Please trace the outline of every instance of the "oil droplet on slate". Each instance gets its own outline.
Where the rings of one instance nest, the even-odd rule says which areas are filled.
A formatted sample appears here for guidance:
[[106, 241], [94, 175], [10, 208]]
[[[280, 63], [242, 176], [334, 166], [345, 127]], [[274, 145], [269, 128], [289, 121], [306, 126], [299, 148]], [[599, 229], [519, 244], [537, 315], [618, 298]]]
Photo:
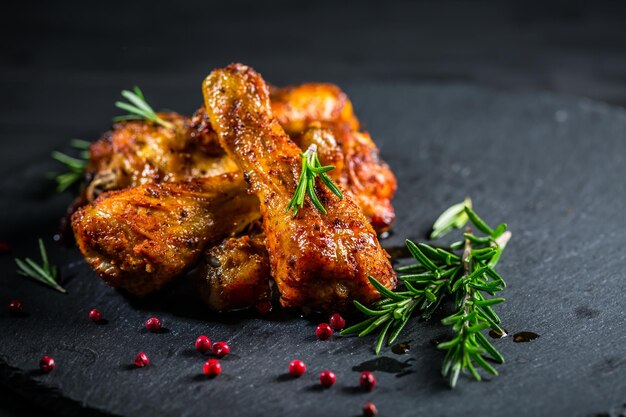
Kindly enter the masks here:
[[508, 336], [508, 333], [506, 329], [502, 328], [502, 332], [499, 332], [495, 330], [491, 329], [488, 334], [491, 338], [496, 339], [503, 338]]
[[410, 351], [410, 346], [409, 342], [404, 342], [393, 345], [390, 350], [394, 353], [399, 355], [406, 354]]
[[372, 360], [366, 361], [356, 366], [353, 366], [352, 370], [357, 372], [370, 371], [378, 371], [382, 372], [395, 374], [399, 374], [407, 372], [407, 368], [409, 368], [412, 366], [408, 363], [414, 359], [410, 358], [403, 362], [397, 360], [390, 357], [386, 357], [382, 356]]
[[441, 343], [452, 340], [454, 336], [454, 335], [447, 333], [437, 336], [429, 341], [431, 342], [430, 343], [435, 346], [439, 345]]
[[522, 331], [524, 332], [520, 332], [513, 335], [513, 341], [517, 343], [524, 342], [528, 342], [537, 339], [540, 335], [536, 333], [527, 331]]

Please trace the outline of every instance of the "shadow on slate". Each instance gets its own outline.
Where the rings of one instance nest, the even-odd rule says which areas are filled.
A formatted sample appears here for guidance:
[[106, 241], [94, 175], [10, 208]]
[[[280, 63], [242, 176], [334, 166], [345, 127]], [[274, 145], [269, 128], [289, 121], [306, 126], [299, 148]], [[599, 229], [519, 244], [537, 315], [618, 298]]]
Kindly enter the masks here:
[[[12, 244], [13, 254], [0, 256], [0, 302], [21, 298], [29, 316], [15, 319], [0, 310], [0, 383], [24, 401], [64, 415], [168, 416], [255, 415], [289, 416], [297, 413], [306, 416], [357, 415], [363, 402], [374, 401], [383, 416], [460, 415], [470, 410], [481, 416], [586, 416], [617, 411], [626, 399], [625, 358], [626, 334], [626, 254], [626, 180], [626, 112], [588, 100], [535, 93], [508, 93], [459, 84], [349, 84], [345, 86], [366, 129], [370, 131], [398, 177], [397, 222], [385, 247], [401, 247], [405, 237], [424, 236], [438, 213], [469, 194], [476, 209], [489, 223], [508, 222], [513, 237], [498, 269], [509, 285], [502, 294], [508, 301], [497, 308], [510, 334], [529, 330], [542, 336], [528, 343], [514, 343], [511, 336], [493, 341], [508, 362], [497, 368], [502, 375], [480, 384], [463, 377], [457, 390], [449, 391], [438, 373], [443, 355], [429, 341], [448, 331], [434, 318], [428, 321], [412, 320], [400, 341], [412, 340], [409, 354], [395, 355], [387, 348], [378, 359], [372, 354], [373, 338], [336, 337], [324, 342], [315, 340], [314, 329], [320, 315], [302, 319], [296, 314], [277, 311], [264, 318], [252, 313], [221, 316], [204, 311], [186, 279], [147, 299], [132, 299], [104, 285], [84, 263], [76, 249], [58, 248], [51, 241], [58, 219], [71, 199], [68, 194], [49, 196], [41, 191], [41, 180], [55, 165], [49, 162], [48, 150], [67, 146], [64, 137], [51, 131], [46, 149], [17, 153], [15, 143], [28, 141], [30, 133], [17, 130], [0, 132], [2, 145], [8, 148], [0, 157], [16, 168], [0, 181], [2, 239]], [[69, 294], [61, 295], [15, 275], [12, 256], [34, 256], [37, 236], [45, 237], [52, 259], [61, 266]], [[194, 339], [201, 334], [230, 343], [233, 354], [222, 361], [223, 374], [209, 381], [201, 375], [203, 363], [209, 356], [193, 351]], [[357, 390], [359, 369], [387, 359], [403, 366], [398, 373], [376, 370], [378, 385], [371, 394]], [[307, 373], [300, 378], [287, 380], [284, 375], [291, 360], [297, 358], [307, 363]], [[54, 357], [58, 366], [48, 375], [32, 374], [44, 353]], [[337, 373], [337, 384], [329, 389], [318, 389], [317, 375], [326, 368]], [[153, 335], [143, 329], [146, 318], [159, 316], [168, 332]], [[146, 369], [132, 370], [132, 361], [139, 350], [148, 353], [151, 363]], [[100, 308], [108, 324], [98, 326], [87, 319], [90, 308]], [[52, 107], [50, 117], [62, 117], [63, 107]], [[96, 132], [107, 126], [92, 126]]]

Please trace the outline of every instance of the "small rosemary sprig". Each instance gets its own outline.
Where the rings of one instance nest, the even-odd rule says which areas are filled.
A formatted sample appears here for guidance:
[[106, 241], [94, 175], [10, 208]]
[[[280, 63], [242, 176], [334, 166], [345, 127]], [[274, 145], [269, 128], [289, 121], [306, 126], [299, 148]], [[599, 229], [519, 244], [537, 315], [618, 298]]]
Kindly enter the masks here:
[[115, 117], [113, 119], [114, 122], [129, 120], [149, 120], [162, 126], [169, 129], [173, 129], [174, 125], [158, 116], [154, 110], [147, 102], [140, 88], [135, 86], [132, 91], [126, 90], [121, 91], [121, 95], [128, 100], [128, 102], [118, 101], [115, 104], [116, 107], [129, 112], [129, 114]]
[[488, 327], [501, 333], [500, 320], [491, 306], [503, 302], [503, 298], [487, 298], [486, 294], [493, 296], [506, 285], [494, 268], [511, 235], [504, 223], [492, 230], [470, 207], [466, 199], [461, 210], [455, 209], [454, 215], [449, 213], [445, 224], [460, 228], [469, 220], [486, 236], [475, 236], [468, 228], [462, 240], [452, 244], [449, 251], [422, 243], [406, 242], [407, 248], [417, 263], [396, 268], [405, 287], [405, 291], [389, 291], [373, 277], [369, 277], [370, 282], [380, 292], [382, 299], [367, 307], [355, 300], [354, 305], [369, 318], [342, 331], [341, 334], [356, 334], [363, 336], [378, 330], [379, 334], [375, 346], [376, 355], [386, 342], [388, 346], [395, 341], [413, 314], [417, 312], [424, 318], [428, 318], [446, 297], [454, 297], [456, 312], [442, 320], [442, 324], [451, 325], [456, 335], [452, 340], [438, 344], [439, 348], [447, 351], [442, 368], [443, 375], [449, 378], [450, 386], [455, 387], [460, 373], [467, 371], [479, 381], [481, 377], [474, 364], [495, 375], [497, 371], [484, 359], [489, 356], [498, 363], [504, 362], [502, 356], [480, 332]]
[[62, 192], [66, 190], [74, 184], [80, 182], [83, 178], [86, 165], [89, 158], [89, 149], [90, 143], [86, 141], [78, 139], [72, 139], [71, 143], [72, 147], [81, 150], [79, 159], [58, 151], [53, 151], [51, 155], [52, 158], [65, 165], [67, 169], [66, 172], [58, 174], [53, 174], [57, 184], [57, 192]]
[[57, 267], [53, 265], [50, 265], [44, 244], [42, 239], [40, 237], [38, 241], [42, 263], [40, 266], [30, 258], [26, 258], [22, 260], [15, 257], [15, 261], [18, 267], [17, 273], [23, 276], [31, 278], [52, 288], [62, 293], [66, 293], [67, 291], [57, 283]]
[[326, 166], [322, 166], [318, 158], [316, 145], [312, 144], [305, 152], [300, 154], [302, 161], [302, 169], [294, 195], [285, 210], [287, 212], [293, 209], [293, 216], [295, 217], [299, 209], [303, 207], [304, 203], [305, 195], [308, 195], [315, 207], [324, 214], [328, 213], [319, 200], [315, 192], [315, 179], [318, 175], [320, 179], [338, 198], [343, 199], [343, 194], [326, 173], [336, 167], [330, 165]]
[[443, 319], [442, 324], [451, 325], [456, 335], [452, 340], [441, 343], [436, 347], [447, 351], [442, 367], [442, 375], [449, 378], [449, 383], [452, 388], [456, 386], [460, 373], [467, 370], [478, 382], [482, 379], [475, 366], [479, 366], [489, 373], [498, 375], [497, 371], [486, 361], [487, 356], [497, 363], [504, 363], [504, 358], [486, 338], [481, 331], [490, 328], [501, 334], [505, 332], [499, 327], [500, 319], [491, 307], [504, 301], [504, 298], [485, 298], [485, 293], [493, 296], [505, 287], [504, 280], [492, 269], [497, 262], [496, 253], [500, 253], [510, 237], [510, 233], [504, 232], [500, 235], [490, 235], [492, 245], [479, 249], [473, 249], [473, 243], [468, 230], [465, 236], [465, 246], [462, 257], [463, 275], [458, 281], [453, 284], [453, 289], [457, 288], [455, 301], [457, 312]]

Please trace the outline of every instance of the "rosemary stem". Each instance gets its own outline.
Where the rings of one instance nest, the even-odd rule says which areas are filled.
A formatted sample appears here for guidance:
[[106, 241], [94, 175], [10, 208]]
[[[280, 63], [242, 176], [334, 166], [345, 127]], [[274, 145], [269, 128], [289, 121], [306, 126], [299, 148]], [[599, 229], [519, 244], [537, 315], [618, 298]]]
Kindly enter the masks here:
[[372, 304], [369, 308], [357, 302], [355, 306], [369, 318], [343, 331], [342, 334], [368, 334], [376, 330], [380, 331], [376, 346], [377, 355], [383, 345], [388, 329], [392, 331], [387, 341], [390, 345], [403, 329], [415, 308], [424, 319], [430, 317], [447, 295], [454, 296], [455, 312], [440, 321], [445, 325], [451, 326], [455, 336], [449, 341], [438, 343], [437, 348], [447, 351], [442, 366], [442, 375], [447, 377], [451, 388], [455, 387], [461, 373], [468, 373], [478, 381], [482, 380], [478, 368], [492, 375], [498, 375], [498, 371], [485, 360], [490, 357], [496, 363], [504, 363], [504, 358], [485, 337], [482, 332], [488, 328], [501, 333], [501, 320], [491, 306], [504, 302], [504, 298], [494, 296], [507, 285], [494, 268], [511, 237], [504, 222], [493, 229], [464, 203], [445, 211], [435, 230], [444, 231], [450, 228], [461, 228], [468, 220], [486, 236], [475, 236], [468, 227], [463, 239], [451, 245], [449, 250], [407, 240], [406, 245], [416, 264], [400, 269], [400, 279], [404, 281], [405, 289], [400, 291], [390, 291], [372, 277], [370, 281], [384, 299]]
[[[470, 275], [471, 273], [471, 253], [472, 245], [469, 239], [465, 238], [465, 242], [462, 260], [464, 275], [462, 279]], [[463, 297], [461, 306], [463, 309], [465, 316], [469, 315], [470, 311], [470, 307], [468, 303], [473, 297], [473, 289], [466, 285], [466, 289], [464, 297]], [[469, 327], [469, 323], [466, 319], [463, 326], [464, 330]], [[467, 228], [466, 231], [467, 234], [471, 234], [472, 232], [471, 228]]]

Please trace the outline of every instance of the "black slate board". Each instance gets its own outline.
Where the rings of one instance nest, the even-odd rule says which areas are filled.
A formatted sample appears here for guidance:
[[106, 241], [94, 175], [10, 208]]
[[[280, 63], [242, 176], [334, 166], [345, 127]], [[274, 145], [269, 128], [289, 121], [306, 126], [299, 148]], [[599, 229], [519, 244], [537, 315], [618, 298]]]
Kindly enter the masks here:
[[[404, 238], [423, 239], [439, 211], [470, 194], [477, 210], [490, 222], [508, 221], [513, 237], [499, 269], [510, 285], [502, 294], [509, 300], [498, 309], [508, 332], [529, 331], [541, 334], [531, 343], [514, 343], [510, 337], [494, 342], [506, 358], [499, 377], [480, 384], [463, 377], [457, 390], [450, 391], [438, 374], [442, 356], [430, 342], [447, 331], [435, 320], [411, 323], [401, 340], [411, 340], [411, 353], [400, 356], [386, 350], [373, 364], [372, 339], [339, 338], [324, 342], [314, 339], [315, 317], [312, 321], [278, 311], [263, 319], [251, 314], [218, 316], [205, 312], [184, 280], [156, 296], [140, 301], [128, 298], [102, 284], [82, 261], [77, 249], [62, 249], [51, 238], [70, 195], [51, 195], [46, 173], [57, 166], [47, 157], [53, 148], [67, 149], [67, 137], [92, 137], [106, 126], [108, 115], [94, 115], [63, 120], [65, 109], [53, 107], [29, 124], [3, 116], [0, 188], [0, 239], [13, 245], [13, 254], [0, 256], [0, 305], [16, 297], [24, 302], [28, 317], [10, 318], [4, 308], [0, 311], [0, 384], [34, 404], [48, 407], [59, 414], [135, 416], [300, 415], [314, 416], [359, 415], [362, 402], [375, 401], [382, 416], [463, 415], [469, 410], [479, 416], [617, 415], [626, 408], [626, 327], [625, 306], [626, 112], [587, 100], [536, 93], [505, 93], [464, 85], [358, 84], [346, 86], [360, 117], [398, 176], [397, 221], [392, 236], [383, 242], [386, 247], [401, 247]], [[12, 256], [36, 255], [36, 237], [45, 237], [53, 260], [60, 264], [69, 295], [62, 295], [16, 276]], [[233, 354], [223, 360], [223, 374], [213, 381], [201, 377], [202, 358], [192, 347], [199, 333], [230, 342]], [[378, 385], [372, 394], [358, 391], [358, 365], [395, 371], [377, 371]], [[306, 375], [294, 381], [284, 377], [290, 359], [302, 358], [309, 367]], [[329, 390], [320, 390], [316, 377], [323, 368], [336, 371], [338, 383]], [[37, 360], [46, 353], [56, 358], [57, 367], [49, 376], [37, 373]], [[159, 315], [168, 331], [151, 335], [142, 327], [146, 317]], [[153, 364], [145, 369], [132, 369], [131, 362], [139, 349], [147, 352]], [[95, 326], [86, 317], [92, 307], [101, 309], [109, 323]], [[160, 97], [160, 102], [183, 102], [183, 97]], [[143, 88], [158, 94], [157, 86]]]

